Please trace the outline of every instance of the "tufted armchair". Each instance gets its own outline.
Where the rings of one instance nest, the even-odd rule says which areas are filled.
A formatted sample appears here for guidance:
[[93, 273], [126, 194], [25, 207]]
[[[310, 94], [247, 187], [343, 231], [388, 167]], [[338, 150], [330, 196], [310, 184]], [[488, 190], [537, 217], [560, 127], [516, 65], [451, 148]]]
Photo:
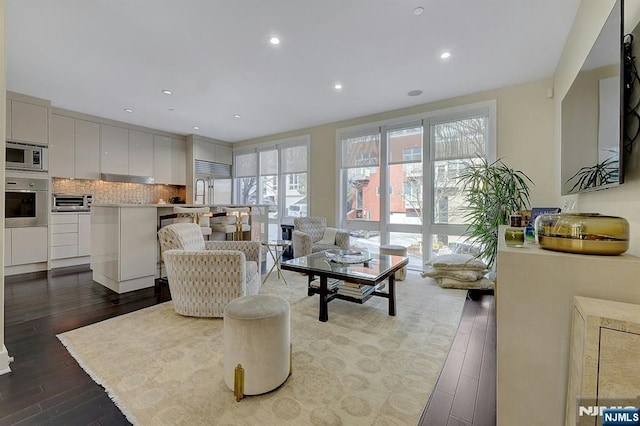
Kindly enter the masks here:
[[292, 235], [294, 257], [299, 257], [330, 249], [337, 249], [348, 250], [350, 247], [350, 237], [347, 231], [329, 227], [326, 226], [326, 218], [322, 217], [302, 217], [294, 219], [294, 229]]
[[258, 294], [261, 281], [259, 270], [261, 259], [261, 243], [256, 241], [205, 241], [199, 225], [192, 223], [178, 223], [161, 228], [158, 232], [161, 248], [161, 255], [166, 267], [169, 286], [176, 313], [187, 316], [206, 317], [223, 317], [225, 305], [231, 300], [241, 296]]

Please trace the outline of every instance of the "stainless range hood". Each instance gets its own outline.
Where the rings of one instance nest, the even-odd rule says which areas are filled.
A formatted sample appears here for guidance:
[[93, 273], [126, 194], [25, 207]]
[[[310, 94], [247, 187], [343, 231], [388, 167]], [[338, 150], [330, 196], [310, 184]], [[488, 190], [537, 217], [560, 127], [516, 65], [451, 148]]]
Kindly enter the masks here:
[[101, 173], [101, 180], [109, 182], [139, 183], [140, 184], [154, 184], [154, 178], [149, 176], [144, 176], [126, 175], [107, 173]]

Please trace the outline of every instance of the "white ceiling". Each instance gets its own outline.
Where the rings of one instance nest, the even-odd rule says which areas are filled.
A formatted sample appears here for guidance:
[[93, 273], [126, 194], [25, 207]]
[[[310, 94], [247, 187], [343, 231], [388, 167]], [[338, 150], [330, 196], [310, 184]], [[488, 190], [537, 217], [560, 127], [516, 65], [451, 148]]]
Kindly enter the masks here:
[[[505, 86], [552, 77], [580, 0], [153, 0], [6, 0], [7, 90], [51, 100], [54, 106], [179, 134], [193, 133], [231, 142], [342, 120]], [[277, 47], [268, 42], [273, 34], [282, 40]], [[438, 55], [450, 49], [452, 57], [443, 61]], [[423, 90], [422, 96], [409, 97], [408, 91]], [[345, 86], [340, 92], [332, 89], [336, 81]], [[425, 12], [417, 17], [412, 10], [422, 6]], [[172, 96], [161, 93], [162, 88], [173, 90]]]

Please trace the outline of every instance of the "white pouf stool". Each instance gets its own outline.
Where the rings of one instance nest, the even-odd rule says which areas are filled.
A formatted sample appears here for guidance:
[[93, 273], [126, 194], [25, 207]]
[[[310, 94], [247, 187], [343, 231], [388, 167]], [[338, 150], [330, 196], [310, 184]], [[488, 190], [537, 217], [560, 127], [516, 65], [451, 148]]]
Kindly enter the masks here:
[[244, 395], [254, 395], [269, 392], [284, 383], [291, 372], [290, 315], [289, 303], [282, 297], [258, 294], [236, 298], [227, 304], [224, 310], [223, 332], [224, 336], [224, 379], [227, 386], [233, 391], [238, 402]]
[[[399, 245], [380, 245], [380, 254], [401, 256], [406, 257], [407, 255], [407, 248], [403, 246]], [[406, 266], [398, 270], [395, 274], [395, 279], [402, 282], [406, 277], [407, 270]]]

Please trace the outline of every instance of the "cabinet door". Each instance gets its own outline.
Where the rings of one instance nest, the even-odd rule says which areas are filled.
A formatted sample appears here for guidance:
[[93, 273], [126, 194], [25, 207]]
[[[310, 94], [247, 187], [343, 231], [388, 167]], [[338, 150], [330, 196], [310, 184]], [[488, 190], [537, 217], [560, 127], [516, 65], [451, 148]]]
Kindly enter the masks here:
[[84, 120], [76, 119], [75, 122], [75, 177], [79, 179], [100, 179], [100, 124]]
[[172, 184], [172, 142], [171, 138], [164, 136], [154, 135], [153, 148], [153, 160], [154, 171], [153, 175], [155, 183], [164, 184]]
[[12, 266], [12, 228], [5, 228], [4, 231], [4, 266]]
[[155, 208], [142, 207], [140, 208], [120, 208], [120, 236], [121, 236], [119, 257], [120, 265], [119, 279], [122, 281], [132, 279], [153, 275], [155, 274], [155, 249], [157, 242], [156, 232], [157, 212]]
[[186, 185], [186, 141], [176, 139], [172, 139], [172, 145], [171, 172], [172, 176], [171, 180], [174, 185]]
[[101, 173], [125, 174], [129, 174], [129, 140], [128, 142], [129, 133], [127, 129], [101, 124], [100, 140], [101, 152], [100, 159]]
[[41, 144], [48, 144], [49, 126], [49, 109], [44, 106], [38, 105], [12, 100], [11, 103], [11, 139], [20, 141], [31, 142]]
[[75, 139], [74, 118], [51, 114], [51, 127], [49, 149], [49, 170], [52, 177], [75, 178]]
[[48, 227], [29, 227], [27, 228], [12, 228], [12, 240], [11, 244], [12, 260], [12, 265], [19, 265], [40, 262], [46, 262], [48, 257]]
[[231, 165], [233, 157], [232, 152], [232, 148], [227, 146], [219, 145], [215, 145], [215, 162]]
[[86, 256], [90, 255], [90, 248], [91, 244], [90, 231], [91, 228], [90, 223], [90, 214], [78, 214], [78, 256]]
[[195, 146], [195, 159], [208, 161], [213, 162], [215, 157], [215, 144], [203, 141], [196, 141]]
[[10, 99], [6, 99], [6, 130], [5, 128], [6, 139], [10, 139], [11, 137], [11, 130], [12, 132], [11, 125], [11, 101]]
[[154, 144], [152, 134], [133, 130], [129, 130], [129, 145], [128, 174], [138, 176], [153, 176]]

